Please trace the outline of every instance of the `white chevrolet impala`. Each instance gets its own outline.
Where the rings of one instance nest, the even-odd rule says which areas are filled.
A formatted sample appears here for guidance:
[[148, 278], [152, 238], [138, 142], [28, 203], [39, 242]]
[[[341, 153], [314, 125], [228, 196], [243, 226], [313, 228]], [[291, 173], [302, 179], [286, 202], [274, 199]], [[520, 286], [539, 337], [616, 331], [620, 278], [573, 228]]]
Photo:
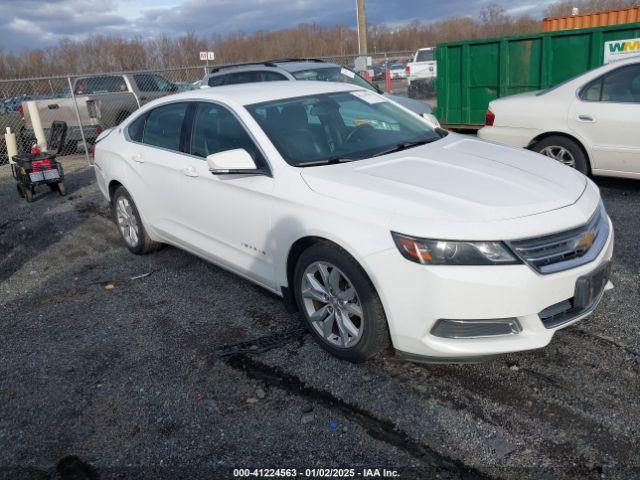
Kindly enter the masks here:
[[235, 273], [279, 295], [300, 311], [311, 333], [323, 347], [340, 358], [356, 361], [367, 359], [392, 345], [399, 354], [414, 360], [465, 361], [488, 355], [544, 347], [556, 331], [592, 313], [607, 288], [614, 233], [596, 186], [581, 173], [545, 156], [433, 129], [422, 118], [378, 94], [353, 85], [310, 82], [270, 82], [185, 92], [149, 103], [117, 127], [102, 134], [95, 149], [95, 171], [100, 189], [111, 204], [122, 239], [134, 254], [148, 253], [163, 242], [184, 249]]

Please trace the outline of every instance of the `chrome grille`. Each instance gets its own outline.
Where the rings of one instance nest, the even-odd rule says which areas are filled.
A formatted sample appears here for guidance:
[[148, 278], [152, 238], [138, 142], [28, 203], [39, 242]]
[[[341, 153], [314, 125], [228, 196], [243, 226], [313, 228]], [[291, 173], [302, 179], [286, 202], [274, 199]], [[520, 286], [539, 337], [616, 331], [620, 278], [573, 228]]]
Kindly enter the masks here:
[[541, 274], [548, 274], [570, 269], [593, 261], [602, 250], [610, 234], [610, 229], [607, 215], [601, 203], [598, 209], [587, 223], [582, 226], [562, 232], [540, 237], [508, 242], [512, 250], [525, 262]]

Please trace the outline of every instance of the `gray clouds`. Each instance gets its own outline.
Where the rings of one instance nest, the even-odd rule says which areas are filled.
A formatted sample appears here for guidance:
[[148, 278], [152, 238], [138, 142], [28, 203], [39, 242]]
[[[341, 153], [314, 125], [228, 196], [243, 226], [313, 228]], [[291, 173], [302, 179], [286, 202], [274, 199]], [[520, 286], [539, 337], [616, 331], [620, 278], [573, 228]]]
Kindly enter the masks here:
[[[91, 34], [116, 35], [130, 38], [138, 36], [151, 37], [161, 34], [177, 36], [191, 30], [202, 36], [209, 36], [214, 33], [223, 35], [237, 31], [251, 32], [291, 27], [301, 23], [317, 23], [323, 25], [343, 24], [355, 26], [355, 0], [179, 0], [154, 2], [147, 0], [140, 2], [125, 2], [121, 0], [0, 0], [0, 46], [13, 51], [29, 48], [47, 47], [65, 38], [79, 40]], [[416, 19], [426, 23], [456, 16], [476, 15], [490, 0], [451, 0], [446, 2], [430, 0], [367, 0], [367, 14], [370, 25], [381, 24], [398, 25]], [[506, 8], [518, 13], [527, 13], [539, 16], [543, 8], [554, 0], [547, 0], [534, 4], [529, 0], [497, 0]]]

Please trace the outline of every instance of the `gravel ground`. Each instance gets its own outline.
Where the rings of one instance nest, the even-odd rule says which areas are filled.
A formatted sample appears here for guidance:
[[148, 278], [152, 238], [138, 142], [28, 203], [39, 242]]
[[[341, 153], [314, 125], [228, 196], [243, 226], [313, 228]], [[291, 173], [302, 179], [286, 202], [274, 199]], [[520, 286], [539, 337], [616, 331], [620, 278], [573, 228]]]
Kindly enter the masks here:
[[[398, 467], [401, 478], [639, 478], [640, 382], [639, 262], [636, 250], [640, 228], [640, 182], [598, 179], [617, 236], [613, 282], [615, 286], [592, 317], [558, 333], [546, 349], [501, 357], [477, 365], [416, 365], [390, 356], [357, 366], [330, 357], [300, 330], [298, 316], [286, 313], [281, 301], [267, 292], [189, 254], [169, 247], [143, 258], [129, 254], [120, 241], [106, 205], [83, 158], [65, 158], [69, 196], [63, 198], [45, 191], [32, 205], [18, 198], [8, 167], [0, 167], [0, 441], [0, 479], [231, 478], [236, 467]], [[244, 341], [248, 354], [223, 356]]]

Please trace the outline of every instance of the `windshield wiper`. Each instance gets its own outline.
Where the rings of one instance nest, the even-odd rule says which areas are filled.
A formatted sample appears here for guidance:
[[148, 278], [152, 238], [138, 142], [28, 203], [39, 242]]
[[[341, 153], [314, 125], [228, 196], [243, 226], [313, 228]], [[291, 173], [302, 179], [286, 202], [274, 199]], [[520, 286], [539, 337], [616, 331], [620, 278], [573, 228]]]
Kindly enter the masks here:
[[325, 165], [329, 165], [343, 163], [347, 163], [353, 161], [360, 160], [357, 158], [346, 158], [337, 156], [333, 156], [326, 159], [310, 162], [303, 163], [296, 165], [299, 167], [305, 167]]
[[388, 149], [376, 153], [371, 157], [376, 157], [396, 152], [404, 150], [410, 148], [430, 143], [440, 139], [438, 138], [434, 139], [424, 139], [413, 141], [403, 142], [399, 143], [392, 147]]

